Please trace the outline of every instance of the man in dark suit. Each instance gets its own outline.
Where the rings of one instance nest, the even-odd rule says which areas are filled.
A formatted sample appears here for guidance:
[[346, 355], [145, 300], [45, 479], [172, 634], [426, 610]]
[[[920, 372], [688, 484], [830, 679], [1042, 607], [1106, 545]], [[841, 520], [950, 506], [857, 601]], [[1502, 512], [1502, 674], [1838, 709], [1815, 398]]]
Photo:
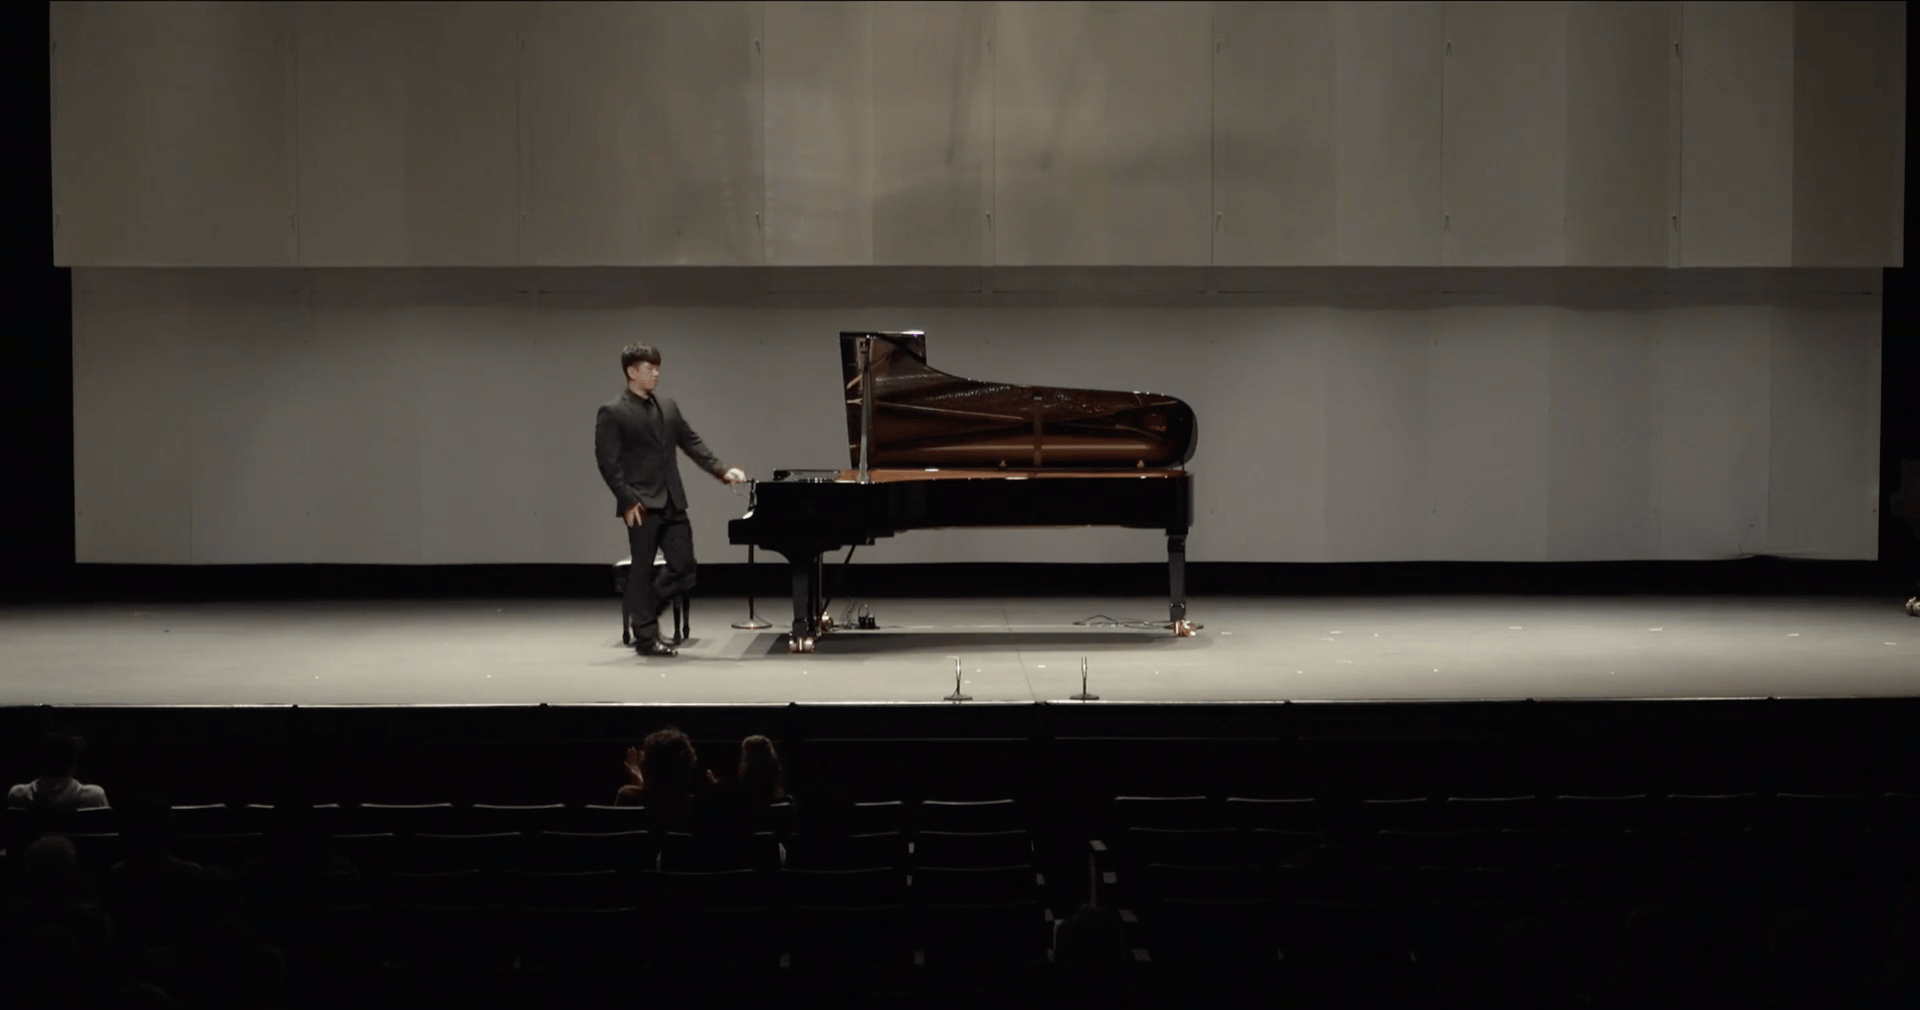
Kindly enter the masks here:
[[[616, 513], [627, 527], [632, 564], [626, 586], [626, 605], [635, 622], [636, 649], [640, 655], [670, 657], [677, 651], [658, 640], [658, 618], [673, 598], [694, 588], [696, 570], [686, 496], [675, 456], [676, 446], [719, 480], [732, 484], [749, 479], [743, 469], [725, 466], [694, 432], [673, 400], [654, 394], [660, 373], [660, 352], [646, 344], [636, 343], [625, 346], [620, 359], [627, 386], [621, 395], [598, 408], [594, 447], [599, 471], [616, 498]], [[653, 564], [657, 549], [667, 562], [662, 568]]]

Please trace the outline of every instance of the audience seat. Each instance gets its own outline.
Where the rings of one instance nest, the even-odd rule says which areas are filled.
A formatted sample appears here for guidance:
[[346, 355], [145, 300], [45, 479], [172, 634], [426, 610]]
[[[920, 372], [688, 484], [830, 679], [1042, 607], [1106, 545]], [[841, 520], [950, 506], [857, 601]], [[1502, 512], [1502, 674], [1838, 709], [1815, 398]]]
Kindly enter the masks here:
[[391, 833], [405, 835], [424, 833], [452, 833], [460, 831], [459, 812], [451, 802], [415, 804], [363, 803], [352, 811], [352, 819], [357, 833]]
[[446, 870], [475, 870], [496, 871], [524, 867], [527, 861], [528, 841], [526, 836], [516, 831], [482, 834], [448, 834], [418, 833], [413, 836], [408, 854], [408, 862], [416, 871], [427, 872]]
[[571, 831], [579, 833], [608, 833], [652, 830], [653, 825], [651, 811], [644, 807], [590, 804], [573, 811], [567, 819]]
[[651, 832], [644, 830], [577, 832], [545, 831], [532, 839], [530, 867], [551, 871], [615, 870], [620, 871], [649, 870], [656, 868], [658, 852], [657, 841]]
[[929, 966], [1044, 962], [1052, 937], [1052, 917], [1036, 899], [998, 903], [932, 904], [919, 911], [919, 944]]
[[1591, 831], [1620, 830], [1650, 827], [1652, 821], [1649, 797], [1645, 794], [1619, 795], [1563, 795], [1554, 797], [1543, 809], [1539, 827], [1554, 830]]
[[400, 868], [401, 840], [393, 833], [350, 833], [330, 835], [329, 843], [334, 853], [351, 863], [364, 874], [382, 874]]
[[1242, 797], [1227, 797], [1222, 804], [1222, 823], [1244, 831], [1266, 830], [1319, 833], [1321, 826], [1321, 804], [1313, 798], [1288, 798], [1266, 799]]
[[911, 922], [907, 905], [903, 904], [856, 907], [798, 905], [788, 913], [786, 935], [792, 965], [797, 968], [906, 966], [912, 963], [915, 951], [909, 933]]
[[906, 837], [896, 832], [841, 836], [798, 834], [787, 842], [787, 866], [800, 869], [860, 869], [882, 866], [905, 870], [909, 858]]
[[1530, 795], [1496, 797], [1454, 796], [1444, 799], [1434, 825], [1445, 830], [1496, 830], [1502, 828], [1523, 828], [1539, 826], [1539, 798]]
[[213, 834], [181, 833], [176, 835], [172, 846], [173, 854], [179, 858], [206, 866], [234, 871], [262, 853], [265, 846], [264, 836], [258, 832]]
[[1207, 796], [1115, 796], [1111, 804], [1111, 819], [1116, 834], [1132, 828], [1183, 829], [1212, 828], [1216, 822], [1214, 810]]
[[1437, 806], [1425, 797], [1364, 799], [1351, 807], [1348, 812], [1357, 828], [1363, 831], [1383, 832], [1387, 831], [1408, 832], [1433, 831], [1443, 827]]
[[1034, 861], [1032, 838], [1026, 830], [971, 833], [934, 831], [922, 831], [915, 836], [913, 844], [914, 865], [920, 867], [975, 868], [1030, 864]]
[[520, 870], [507, 870], [497, 874], [499, 894], [510, 907], [525, 909], [531, 908], [595, 910], [625, 907], [630, 904], [628, 883], [621, 873], [611, 870], [568, 871], [556, 872]]
[[173, 829], [180, 834], [226, 835], [262, 832], [267, 819], [258, 815], [258, 809], [250, 806], [237, 808], [220, 803], [208, 804], [172, 805]]
[[511, 914], [514, 937], [511, 953], [519, 955], [526, 967], [560, 967], [578, 969], [649, 962], [648, 953], [654, 949], [644, 928], [640, 910], [630, 907], [559, 906], [528, 906]]
[[893, 867], [875, 867], [864, 869], [830, 870], [784, 869], [777, 875], [775, 886], [779, 902], [784, 907], [810, 906], [823, 908], [836, 907], [864, 907], [906, 905], [908, 898], [908, 876]]
[[445, 965], [475, 968], [512, 966], [518, 937], [507, 909], [504, 905], [438, 905], [393, 904], [382, 911], [380, 918], [385, 949], [398, 963], [412, 965]]
[[1017, 802], [1011, 799], [977, 801], [926, 800], [918, 806], [917, 829], [922, 832], [929, 831], [972, 833], [1025, 830], [1029, 827]]
[[560, 803], [525, 805], [511, 805], [475, 803], [465, 814], [463, 828], [465, 832], [485, 834], [515, 832], [531, 835], [540, 831], [560, 828], [568, 813], [566, 805]]
[[446, 907], [479, 906], [501, 903], [493, 879], [477, 870], [469, 869], [435, 872], [400, 872], [367, 878], [365, 884], [372, 904], [384, 907], [407, 905]]
[[922, 909], [932, 905], [1006, 904], [1040, 900], [1046, 880], [1029, 865], [1021, 863], [998, 866], [965, 868], [923, 867], [916, 869], [910, 879], [911, 904]]

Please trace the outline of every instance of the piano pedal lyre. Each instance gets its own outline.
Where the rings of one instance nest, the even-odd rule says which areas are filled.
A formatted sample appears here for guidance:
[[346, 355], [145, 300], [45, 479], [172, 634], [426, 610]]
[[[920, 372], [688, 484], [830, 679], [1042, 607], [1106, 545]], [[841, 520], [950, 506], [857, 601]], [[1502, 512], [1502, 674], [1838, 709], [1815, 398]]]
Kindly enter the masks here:
[[1196, 637], [1197, 627], [1193, 621], [1182, 619], [1172, 622], [1172, 629], [1176, 637], [1185, 638]]

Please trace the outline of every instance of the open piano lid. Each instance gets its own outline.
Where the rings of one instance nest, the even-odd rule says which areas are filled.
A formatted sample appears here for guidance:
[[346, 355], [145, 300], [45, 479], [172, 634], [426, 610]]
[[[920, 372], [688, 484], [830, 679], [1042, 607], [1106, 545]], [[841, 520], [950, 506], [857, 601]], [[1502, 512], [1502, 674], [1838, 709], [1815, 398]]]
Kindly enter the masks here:
[[870, 374], [874, 391], [868, 466], [876, 468], [990, 467], [1010, 470], [1067, 469], [1159, 469], [1185, 465], [1197, 447], [1197, 421], [1191, 408], [1179, 399], [1161, 394], [1019, 385], [963, 379], [928, 366], [924, 332], [903, 332], [841, 332], [841, 353], [852, 466], [859, 467], [863, 394], [859, 347], [862, 338], [873, 338]]

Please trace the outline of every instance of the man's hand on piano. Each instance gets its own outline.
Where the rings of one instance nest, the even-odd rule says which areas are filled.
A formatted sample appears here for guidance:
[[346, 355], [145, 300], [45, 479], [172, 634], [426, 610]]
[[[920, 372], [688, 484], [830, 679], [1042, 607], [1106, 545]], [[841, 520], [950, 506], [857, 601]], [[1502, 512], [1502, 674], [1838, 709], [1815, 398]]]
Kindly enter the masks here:
[[747, 473], [739, 467], [731, 467], [724, 472], [721, 479], [728, 484], [744, 482], [749, 479]]

